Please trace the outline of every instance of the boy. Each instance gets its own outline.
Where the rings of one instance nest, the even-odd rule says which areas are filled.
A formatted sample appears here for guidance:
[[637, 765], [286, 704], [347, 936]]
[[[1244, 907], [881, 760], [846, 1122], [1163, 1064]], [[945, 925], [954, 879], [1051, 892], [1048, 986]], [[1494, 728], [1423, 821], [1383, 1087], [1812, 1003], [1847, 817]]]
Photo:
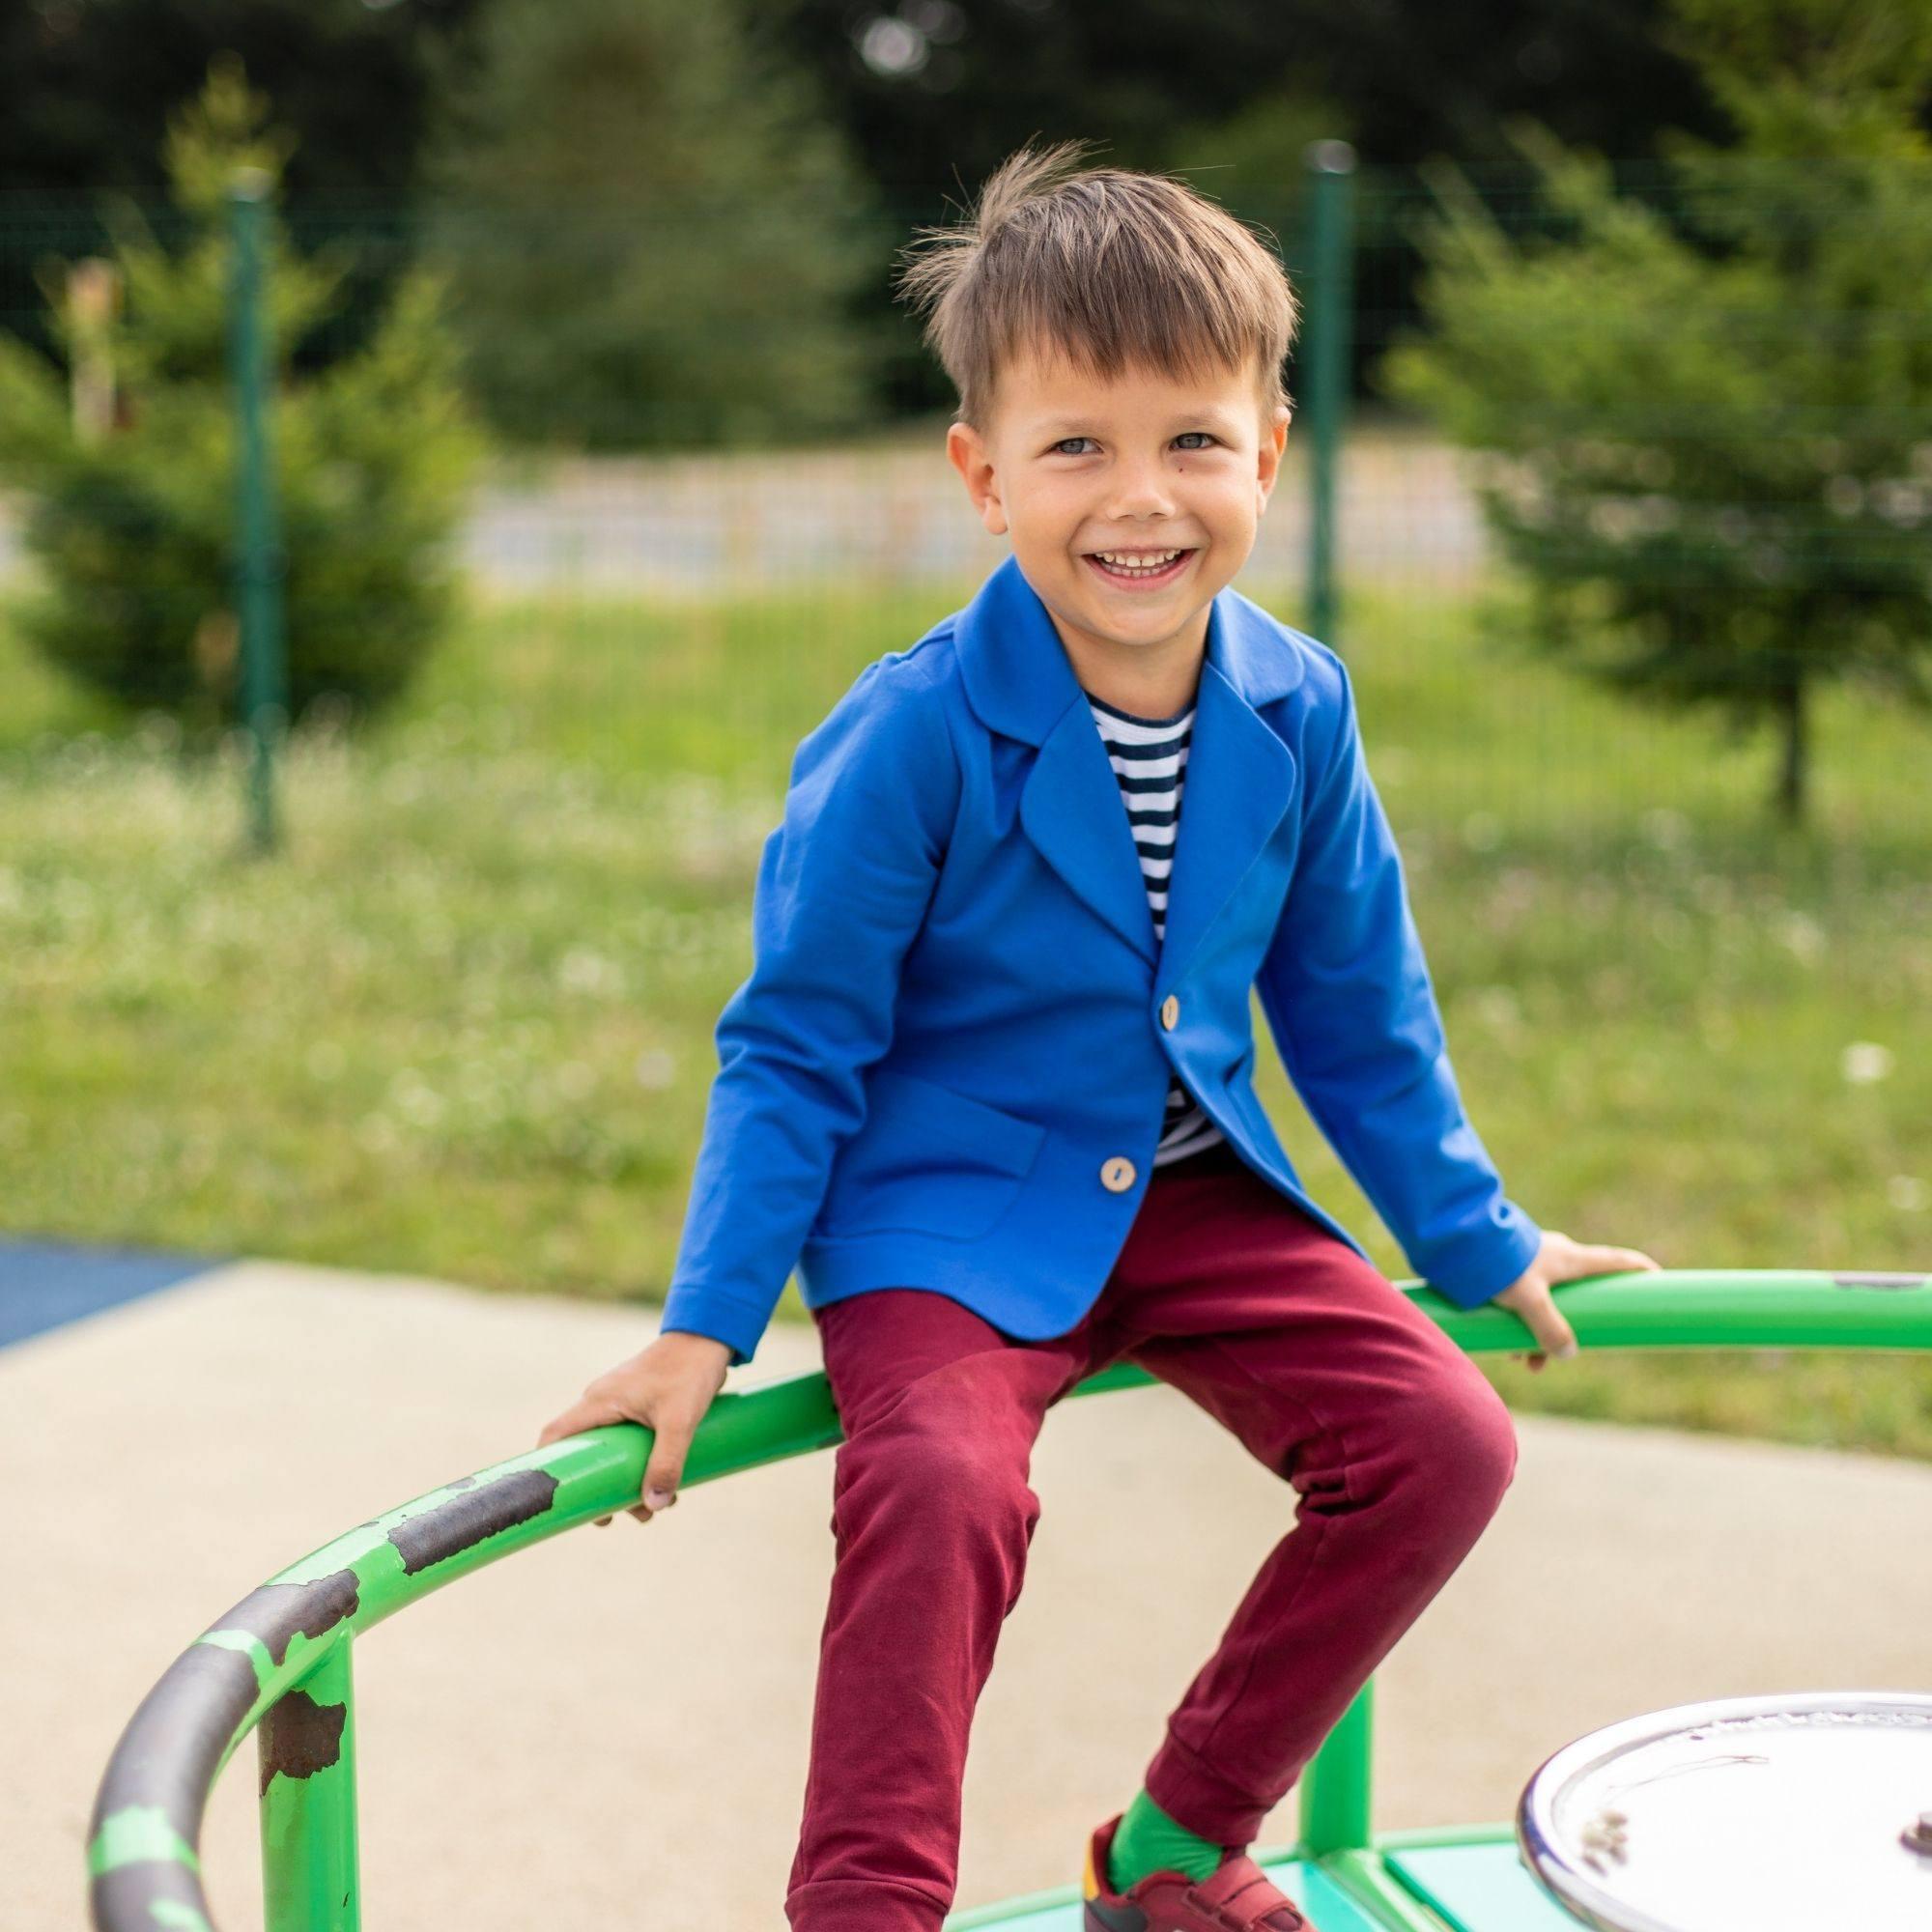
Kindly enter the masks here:
[[1010, 157], [959, 229], [928, 231], [903, 280], [962, 399], [947, 448], [985, 526], [1012, 547], [967, 609], [867, 668], [797, 753], [782, 822], [764, 846], [754, 907], [755, 966], [718, 1022], [720, 1060], [661, 1335], [547, 1426], [542, 1442], [625, 1418], [656, 1429], [639, 1520], [673, 1502], [690, 1438], [729, 1367], [748, 1363], [795, 1262], [843, 1429], [834, 1478], [835, 1573], [822, 1640], [803, 1826], [785, 1906], [794, 1932], [935, 1932], [953, 1897], [967, 1730], [1038, 1518], [1028, 1458], [1046, 1410], [1086, 1377], [1125, 1355], [1186, 1392], [1299, 1492], [1298, 1512], [1173, 1717], [1140, 1792], [1089, 1838], [1084, 1891], [1088, 1932], [1291, 1932], [1309, 1923], [1243, 1849], [1384, 1656], [1458, 1566], [1497, 1507], [1517, 1460], [1509, 1414], [1480, 1372], [1303, 1191], [1253, 1091], [1252, 989], [1311, 1112], [1424, 1278], [1457, 1304], [1511, 1307], [1546, 1355], [1576, 1352], [1550, 1285], [1655, 1261], [1542, 1231], [1510, 1200], [1462, 1109], [1390, 833], [1367, 773], [1342, 661], [1226, 587], [1252, 549], [1290, 417], [1279, 381], [1295, 311], [1280, 264], [1243, 225], [1178, 181], [1074, 165], [1079, 143]]

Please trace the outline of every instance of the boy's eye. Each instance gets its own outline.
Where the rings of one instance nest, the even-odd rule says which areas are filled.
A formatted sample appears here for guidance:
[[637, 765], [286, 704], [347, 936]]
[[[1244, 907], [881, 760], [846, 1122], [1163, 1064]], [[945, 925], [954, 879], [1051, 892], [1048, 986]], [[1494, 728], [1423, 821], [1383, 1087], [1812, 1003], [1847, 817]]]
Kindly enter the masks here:
[[[1175, 442], [1186, 442], [1189, 437], [1199, 437], [1203, 440], [1191, 445], [1203, 451], [1216, 438], [1205, 429], [1182, 429], [1179, 436], [1175, 438]], [[1074, 442], [1092, 442], [1092, 437], [1061, 437], [1061, 440], [1053, 445], [1053, 455], [1058, 456], [1078, 456], [1081, 450], [1071, 450], [1065, 445]]]

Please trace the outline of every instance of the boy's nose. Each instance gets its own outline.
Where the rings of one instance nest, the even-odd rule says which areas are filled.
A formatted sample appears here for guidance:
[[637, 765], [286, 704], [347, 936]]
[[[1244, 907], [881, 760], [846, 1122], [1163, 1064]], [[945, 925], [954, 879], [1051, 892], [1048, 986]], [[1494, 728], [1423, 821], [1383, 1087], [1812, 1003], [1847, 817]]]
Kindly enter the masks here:
[[1167, 481], [1156, 465], [1122, 469], [1116, 471], [1113, 490], [1107, 507], [1107, 514], [1120, 520], [1172, 515], [1174, 506]]

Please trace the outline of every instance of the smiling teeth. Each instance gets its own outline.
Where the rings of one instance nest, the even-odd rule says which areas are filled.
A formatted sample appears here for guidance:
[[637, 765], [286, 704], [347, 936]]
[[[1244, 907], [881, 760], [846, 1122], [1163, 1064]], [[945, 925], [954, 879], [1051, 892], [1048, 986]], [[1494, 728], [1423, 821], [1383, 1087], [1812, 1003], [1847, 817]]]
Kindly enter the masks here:
[[1180, 549], [1174, 549], [1160, 553], [1094, 553], [1095, 557], [1110, 569], [1128, 575], [1151, 575], [1166, 568], [1184, 552]]

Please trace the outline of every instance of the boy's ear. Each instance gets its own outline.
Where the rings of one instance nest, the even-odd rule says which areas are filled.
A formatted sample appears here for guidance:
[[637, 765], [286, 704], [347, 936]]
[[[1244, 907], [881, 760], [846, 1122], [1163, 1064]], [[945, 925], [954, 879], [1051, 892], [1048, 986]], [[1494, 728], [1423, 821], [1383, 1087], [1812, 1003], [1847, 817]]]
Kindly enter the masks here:
[[1260, 440], [1257, 483], [1258, 488], [1257, 508], [1258, 515], [1264, 509], [1278, 474], [1292, 412], [1286, 405], [1276, 405]]
[[970, 497], [987, 531], [995, 535], [1006, 534], [1008, 525], [995, 469], [983, 439], [971, 424], [955, 420], [948, 429], [947, 455], [963, 478]]

